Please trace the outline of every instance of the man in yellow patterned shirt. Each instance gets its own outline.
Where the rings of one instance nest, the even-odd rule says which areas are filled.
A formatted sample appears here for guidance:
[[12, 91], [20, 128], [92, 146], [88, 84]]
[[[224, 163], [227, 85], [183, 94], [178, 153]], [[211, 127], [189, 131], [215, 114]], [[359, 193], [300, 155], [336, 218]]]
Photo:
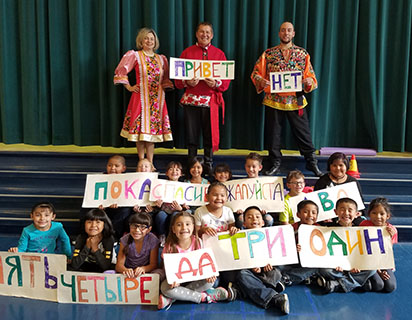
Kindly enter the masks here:
[[[281, 142], [281, 132], [285, 117], [287, 118], [291, 126], [293, 134], [298, 144], [299, 150], [306, 160], [306, 169], [310, 170], [317, 176], [321, 176], [322, 174], [317, 165], [317, 161], [315, 157], [315, 150], [312, 141], [308, 117], [305, 107], [307, 103], [304, 93], [308, 93], [317, 88], [317, 80], [312, 66], [310, 62], [310, 57], [306, 50], [295, 45], [292, 41], [295, 35], [294, 27], [292, 23], [288, 22], [283, 22], [278, 33], [280, 40], [280, 44], [274, 47], [268, 49], [258, 58], [251, 76], [252, 81], [256, 87], [257, 93], [265, 92], [263, 103], [266, 106], [265, 111], [265, 146], [269, 153], [270, 169], [265, 172], [266, 175], [276, 175], [280, 170], [281, 159], [282, 155], [280, 150]], [[283, 72], [285, 71], [300, 71], [302, 74], [302, 83], [303, 91], [297, 92], [286, 92], [272, 93], [270, 88], [269, 75], [272, 72]]]

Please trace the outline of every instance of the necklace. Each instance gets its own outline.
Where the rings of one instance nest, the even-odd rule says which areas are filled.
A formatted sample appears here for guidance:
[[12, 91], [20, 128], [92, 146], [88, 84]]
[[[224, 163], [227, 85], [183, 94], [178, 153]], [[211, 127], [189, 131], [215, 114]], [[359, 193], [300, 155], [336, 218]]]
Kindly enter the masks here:
[[142, 50], [145, 55], [151, 57], [153, 57], [154, 56], [154, 52], [148, 53], [146, 51]]

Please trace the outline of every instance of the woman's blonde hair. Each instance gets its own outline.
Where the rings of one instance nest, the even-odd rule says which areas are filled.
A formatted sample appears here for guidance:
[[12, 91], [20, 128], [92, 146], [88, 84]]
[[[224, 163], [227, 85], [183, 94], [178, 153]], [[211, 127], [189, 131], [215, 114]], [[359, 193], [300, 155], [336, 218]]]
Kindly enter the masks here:
[[142, 43], [147, 34], [151, 33], [154, 35], [155, 39], [155, 43], [153, 51], [156, 51], [159, 47], [160, 44], [159, 41], [158, 37], [156, 33], [153, 29], [144, 27], [145, 28], [140, 29], [136, 38], [136, 46], [138, 50], [141, 50], [143, 48]]

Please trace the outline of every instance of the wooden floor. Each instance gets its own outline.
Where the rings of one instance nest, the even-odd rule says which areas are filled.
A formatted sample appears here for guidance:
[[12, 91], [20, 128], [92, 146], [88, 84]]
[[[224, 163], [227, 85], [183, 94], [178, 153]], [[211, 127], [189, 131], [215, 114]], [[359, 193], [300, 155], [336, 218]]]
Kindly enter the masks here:
[[[412, 311], [412, 278], [410, 274], [410, 267], [412, 263], [412, 243], [402, 243], [395, 245], [394, 249], [397, 271], [398, 289], [391, 294], [355, 292], [349, 293], [334, 293], [327, 295], [322, 295], [317, 288], [298, 286], [287, 287], [286, 292], [289, 296], [291, 313], [287, 316], [283, 315], [277, 310], [263, 310], [248, 301], [237, 301], [229, 303], [206, 304], [176, 303], [167, 311], [159, 311], [153, 306], [115, 306], [63, 304], [20, 298], [0, 296], [0, 320], [19, 320], [23, 319], [38, 320], [51, 320], [94, 319], [98, 320], [167, 319], [223, 319], [227, 320], [236, 319], [262, 319], [276, 317], [284, 319], [323, 319], [327, 320], [340, 319], [361, 320], [398, 319], [411, 319]], [[4, 250], [17, 242], [18, 236], [0, 235], [0, 251]]]

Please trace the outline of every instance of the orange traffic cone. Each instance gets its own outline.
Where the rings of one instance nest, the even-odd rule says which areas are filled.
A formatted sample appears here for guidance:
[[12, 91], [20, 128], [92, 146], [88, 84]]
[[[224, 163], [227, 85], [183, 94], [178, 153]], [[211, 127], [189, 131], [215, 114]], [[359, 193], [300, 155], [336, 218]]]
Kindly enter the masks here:
[[354, 154], [352, 154], [351, 159], [349, 165], [349, 171], [348, 169], [347, 174], [355, 178], [360, 178], [360, 171], [359, 173], [358, 168], [356, 158]]

